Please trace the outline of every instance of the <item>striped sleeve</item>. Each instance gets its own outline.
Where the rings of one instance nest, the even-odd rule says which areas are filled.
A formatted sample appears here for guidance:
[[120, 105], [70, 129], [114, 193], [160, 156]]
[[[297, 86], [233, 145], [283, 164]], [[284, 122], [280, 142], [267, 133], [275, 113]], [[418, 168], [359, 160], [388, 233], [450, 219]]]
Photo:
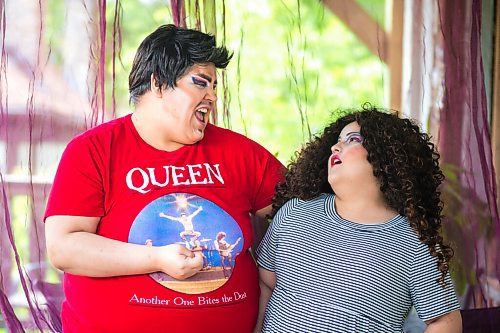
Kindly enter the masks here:
[[292, 199], [284, 204], [278, 211], [274, 217], [272, 222], [260, 244], [256, 252], [258, 265], [270, 271], [275, 271], [276, 267], [276, 251], [279, 245], [280, 228], [286, 218], [290, 213], [299, 203], [299, 199]]
[[442, 273], [437, 269], [437, 259], [430, 255], [427, 245], [419, 243], [417, 250], [412, 266], [410, 274], [410, 287], [411, 297], [416, 310], [420, 318], [424, 321], [436, 318], [443, 315], [460, 308], [456, 295], [454, 286], [448, 273], [445, 279], [446, 287], [437, 282]]

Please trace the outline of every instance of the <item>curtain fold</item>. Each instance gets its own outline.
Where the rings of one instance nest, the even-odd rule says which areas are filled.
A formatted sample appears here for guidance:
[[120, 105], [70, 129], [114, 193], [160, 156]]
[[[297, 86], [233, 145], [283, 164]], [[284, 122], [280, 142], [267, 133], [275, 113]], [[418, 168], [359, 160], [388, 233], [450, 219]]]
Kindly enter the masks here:
[[442, 155], [442, 163], [448, 178], [444, 191], [446, 200], [445, 214], [448, 213], [446, 227], [449, 238], [455, 245], [458, 264], [458, 277], [465, 282], [463, 309], [500, 306], [498, 241], [500, 240], [500, 223], [496, 201], [497, 192], [493, 165], [490, 132], [481, 51], [481, 18], [482, 8], [480, 0], [466, 0], [462, 1], [439, 1], [439, 14], [443, 39], [444, 83], [444, 96], [439, 125], [439, 148]]
[[[11, 332], [30, 330], [61, 332], [60, 308], [63, 296], [59, 272], [50, 267], [45, 257], [42, 215], [52, 179], [50, 173], [41, 172], [48, 163], [57, 164], [53, 159], [74, 135], [117, 116], [115, 97], [115, 75], [121, 64], [122, 2], [99, 0], [60, 0], [60, 6], [66, 6], [67, 21], [63, 27], [66, 53], [55, 64], [48, 60], [53, 54], [52, 45], [44, 39], [46, 2], [38, 0], [0, 1], [0, 279], [0, 326]], [[430, 6], [426, 0], [406, 1], [405, 16], [413, 16], [412, 31], [420, 34], [413, 41], [413, 52], [408, 52], [410, 83], [406, 89], [411, 116], [430, 124], [430, 131], [436, 134], [447, 179], [443, 192], [446, 216], [445, 229], [447, 238], [453, 242], [456, 249], [456, 264], [453, 276], [458, 287], [464, 308], [470, 309], [500, 306], [498, 243], [500, 239], [500, 224], [495, 184], [481, 54], [481, 0], [439, 1]], [[222, 24], [225, 39], [225, 2], [203, 0], [171, 0], [168, 8], [175, 25], [214, 29]], [[223, 121], [229, 126], [229, 106], [224, 102]], [[222, 20], [218, 22], [203, 10], [208, 10]], [[31, 250], [25, 253], [18, 250], [28, 244]], [[231, 97], [224, 86], [225, 101]], [[16, 215], [18, 211], [25, 211], [23, 216]], [[222, 73], [224, 84], [227, 77]]]

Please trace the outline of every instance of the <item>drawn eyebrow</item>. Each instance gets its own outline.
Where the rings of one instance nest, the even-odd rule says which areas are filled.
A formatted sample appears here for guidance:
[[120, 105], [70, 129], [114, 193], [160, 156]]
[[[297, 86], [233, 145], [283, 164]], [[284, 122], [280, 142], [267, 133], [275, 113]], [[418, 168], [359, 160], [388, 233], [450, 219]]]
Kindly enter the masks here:
[[[195, 73], [197, 74], [193, 74], [200, 77], [206, 80], [211, 83], [212, 81], [212, 77], [206, 74], [200, 73]], [[217, 85], [217, 80], [214, 80], [214, 85]]]
[[[350, 132], [346, 134], [345, 137], [346, 138], [353, 135], [357, 135], [361, 136], [361, 133], [359, 132]], [[339, 142], [341, 140], [341, 136], [339, 134], [338, 139]]]

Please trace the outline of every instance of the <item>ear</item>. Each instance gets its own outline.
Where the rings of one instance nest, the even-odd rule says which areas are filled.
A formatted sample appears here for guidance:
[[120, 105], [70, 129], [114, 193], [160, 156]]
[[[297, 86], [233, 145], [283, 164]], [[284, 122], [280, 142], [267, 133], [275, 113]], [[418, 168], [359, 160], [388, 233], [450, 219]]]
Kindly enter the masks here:
[[157, 87], [157, 82], [154, 76], [154, 74], [151, 74], [150, 79], [150, 88], [154, 95], [157, 97], [161, 98], [162, 96], [162, 91], [160, 87], [158, 85]]

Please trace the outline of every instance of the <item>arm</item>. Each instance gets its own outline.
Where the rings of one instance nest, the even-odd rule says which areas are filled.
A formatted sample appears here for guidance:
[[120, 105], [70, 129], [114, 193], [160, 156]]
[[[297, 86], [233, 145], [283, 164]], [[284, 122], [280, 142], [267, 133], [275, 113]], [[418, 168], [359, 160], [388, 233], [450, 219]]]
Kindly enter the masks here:
[[180, 221], [180, 219], [175, 217], [169, 216], [165, 214], [162, 211], [159, 215], [159, 217], [161, 217], [169, 219], [175, 221]]
[[234, 244], [232, 244], [229, 248], [230, 250], [234, 249], [235, 245], [236, 247], [239, 242], [240, 242], [241, 238], [242, 237], [239, 237]]
[[257, 211], [256, 211], [255, 215], [263, 219], [267, 219], [266, 216], [271, 213], [272, 209], [272, 205], [271, 204], [267, 206]]
[[461, 315], [459, 310], [456, 310], [436, 318], [428, 321], [426, 321], [427, 327], [424, 333], [431, 333], [435, 332], [437, 333], [441, 332], [454, 333], [462, 333], [462, 322]]
[[261, 332], [266, 308], [273, 291], [276, 285], [276, 276], [275, 272], [270, 271], [263, 268], [259, 267], [260, 288], [259, 309], [257, 321], [256, 325], [254, 329], [253, 333], [259, 333]]
[[257, 249], [268, 228], [270, 224], [266, 217], [267, 215], [271, 213], [272, 205], [269, 205], [257, 211], [253, 217], [252, 215], [252, 223], [253, 241], [251, 246], [254, 252]]
[[202, 206], [199, 206], [199, 207], [196, 211], [192, 213], [191, 218], [194, 218], [201, 210], [202, 212]]
[[176, 244], [158, 247], [133, 244], [110, 239], [96, 234], [100, 218], [98, 217], [64, 216], [51, 216], [46, 219], [45, 226], [46, 242], [49, 259], [54, 266], [68, 273], [93, 277], [106, 277], [124, 275], [144, 274], [157, 271], [162, 271], [177, 279], [185, 279], [197, 273], [202, 267], [202, 258], [199, 252], [194, 253], [186, 248]]

